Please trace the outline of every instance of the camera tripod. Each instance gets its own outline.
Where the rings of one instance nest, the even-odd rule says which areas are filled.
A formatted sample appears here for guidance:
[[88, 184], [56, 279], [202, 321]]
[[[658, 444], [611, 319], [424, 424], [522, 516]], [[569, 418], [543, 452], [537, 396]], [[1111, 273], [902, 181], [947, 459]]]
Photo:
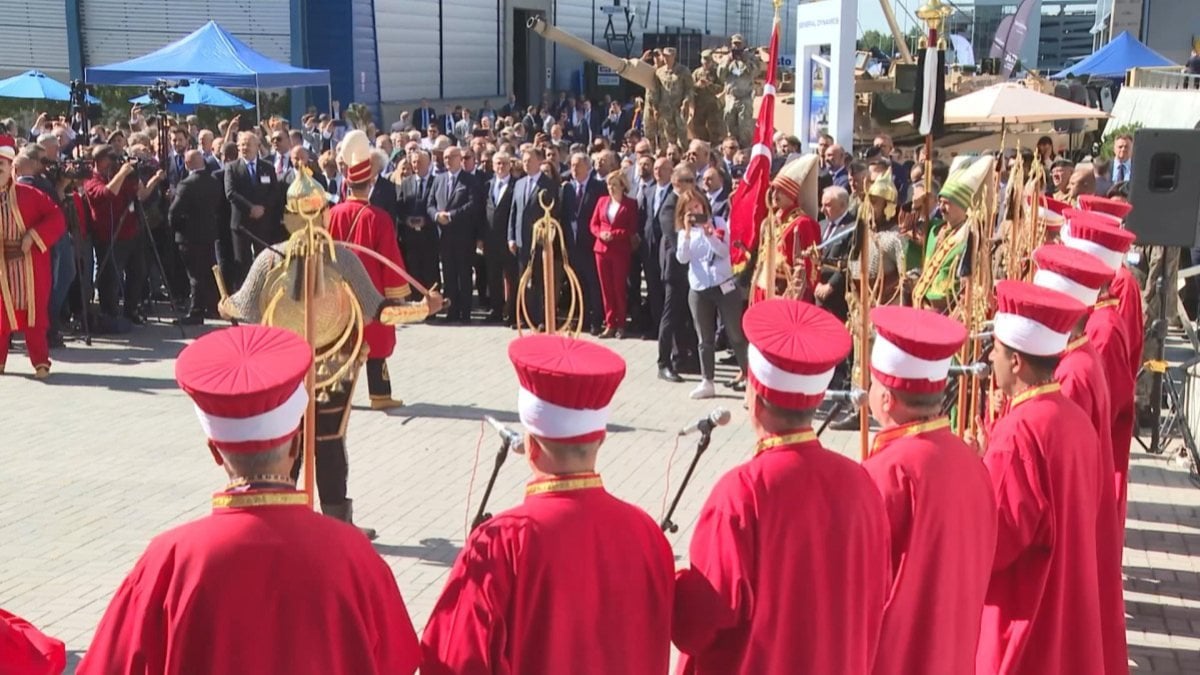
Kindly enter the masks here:
[[[1158, 402], [1159, 413], [1151, 433], [1151, 443], [1147, 444], [1139, 435], [1134, 436], [1146, 451], [1153, 454], [1162, 454], [1165, 449], [1161, 442], [1178, 432], [1183, 444], [1180, 455], [1187, 457], [1189, 465], [1189, 475], [1193, 482], [1200, 486], [1200, 454], [1187, 419], [1183, 395], [1179, 385], [1171, 375], [1166, 360], [1152, 360], [1146, 362], [1139, 372], [1139, 376], [1143, 373], [1151, 374], [1160, 384], [1162, 395], [1165, 399], [1165, 409], [1162, 402]], [[1200, 361], [1200, 357], [1195, 357], [1193, 363]]]

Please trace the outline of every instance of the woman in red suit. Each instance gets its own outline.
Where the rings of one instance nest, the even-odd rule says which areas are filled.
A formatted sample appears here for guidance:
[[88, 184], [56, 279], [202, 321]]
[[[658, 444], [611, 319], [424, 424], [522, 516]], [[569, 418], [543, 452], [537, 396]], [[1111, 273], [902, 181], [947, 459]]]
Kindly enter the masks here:
[[609, 194], [599, 200], [591, 218], [590, 230], [595, 239], [594, 251], [603, 301], [605, 328], [599, 337], [604, 338], [623, 338], [626, 315], [626, 283], [637, 231], [638, 206], [635, 200], [627, 195], [629, 186], [625, 171], [613, 171], [607, 176], [606, 183]]

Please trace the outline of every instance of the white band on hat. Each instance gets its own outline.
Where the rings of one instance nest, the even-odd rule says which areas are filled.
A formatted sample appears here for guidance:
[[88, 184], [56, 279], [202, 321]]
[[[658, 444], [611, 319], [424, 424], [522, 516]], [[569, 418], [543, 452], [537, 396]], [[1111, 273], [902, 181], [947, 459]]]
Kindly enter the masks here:
[[600, 409], [577, 409], [564, 407], [545, 401], [523, 387], [519, 387], [518, 398], [518, 410], [522, 425], [533, 435], [551, 439], [572, 438], [605, 429], [610, 415], [611, 405]]
[[278, 407], [259, 414], [243, 418], [232, 418], [208, 414], [196, 405], [195, 409], [201, 426], [209, 439], [219, 443], [238, 443], [269, 440], [283, 437], [296, 430], [308, 405], [308, 394], [305, 384], [301, 383], [293, 394]]
[[1034, 285], [1062, 292], [1078, 300], [1086, 306], [1091, 307], [1096, 303], [1099, 293], [1099, 289], [1092, 289], [1065, 276], [1046, 269], [1038, 269], [1035, 273], [1033, 279]]
[[1040, 219], [1049, 223], [1060, 225], [1065, 222], [1065, 218], [1061, 215], [1045, 207], [1039, 207], [1039, 217]]
[[1112, 250], [1092, 241], [1071, 236], [1069, 225], [1060, 235], [1064, 245], [1095, 256], [1115, 271], [1120, 267], [1124, 258], [1124, 254]]
[[1063, 353], [1069, 341], [1070, 334], [1057, 332], [1034, 320], [1017, 314], [999, 312], [995, 316], [993, 324], [994, 337], [1007, 346], [1018, 351], [1035, 356], [1053, 356]]
[[832, 379], [834, 372], [832, 368], [825, 372], [809, 375], [792, 373], [782, 369], [769, 362], [761, 352], [751, 343], [748, 347], [748, 367], [758, 381], [770, 389], [791, 394], [800, 394], [814, 396], [822, 393], [827, 389]]
[[925, 380], [933, 382], [946, 380], [952, 358], [948, 357], [940, 360], [927, 360], [911, 355], [881, 335], [877, 334], [871, 351], [871, 365], [881, 372], [893, 377], [915, 380]]

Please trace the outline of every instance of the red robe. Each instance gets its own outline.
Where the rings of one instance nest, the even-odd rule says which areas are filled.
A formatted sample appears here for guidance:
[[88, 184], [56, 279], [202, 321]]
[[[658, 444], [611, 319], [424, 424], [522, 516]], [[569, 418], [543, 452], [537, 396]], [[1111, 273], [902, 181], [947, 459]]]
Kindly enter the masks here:
[[[379, 207], [352, 198], [331, 208], [328, 229], [334, 239], [366, 247], [382, 255], [401, 269], [406, 269], [399, 250], [394, 223], [389, 215]], [[409, 297], [410, 289], [407, 280], [392, 268], [372, 256], [356, 252], [377, 290], [388, 299], [405, 300]], [[392, 355], [396, 342], [396, 330], [394, 326], [383, 325], [377, 321], [371, 321], [364, 327], [364, 338], [369, 348], [369, 358], [386, 358]]]
[[[816, 221], [800, 212], [784, 229], [777, 240], [777, 263], [786, 262], [789, 267], [794, 266], [797, 254], [802, 254], [812, 246], [819, 244], [821, 237], [820, 226]], [[819, 281], [820, 268], [815, 266], [806, 258], [803, 263], [807, 280], [806, 289], [803, 300], [812, 303], [815, 287]], [[774, 273], [769, 273], [759, 279], [753, 290], [753, 301], [758, 301], [766, 298], [766, 288], [762, 285], [775, 277]], [[757, 261], [761, 265], [765, 261]]]
[[1085, 332], [1100, 358], [1108, 382], [1112, 415], [1112, 442], [1115, 491], [1119, 526], [1123, 529], [1125, 520], [1127, 491], [1127, 479], [1135, 420], [1135, 391], [1136, 383], [1128, 367], [1128, 338], [1125, 332], [1124, 323], [1117, 310], [1117, 300], [1109, 299], [1098, 303], [1087, 323]]
[[[6, 260], [0, 251], [0, 335], [32, 328], [44, 329], [50, 325], [48, 308], [51, 286], [50, 249], [65, 232], [65, 220], [60, 209], [49, 197], [35, 187], [13, 182], [7, 197], [0, 195], [0, 240], [20, 240], [26, 231], [33, 230], [34, 243], [28, 254], [19, 259]], [[7, 200], [14, 198], [16, 202], [19, 218], [14, 218], [7, 206]]]
[[986, 599], [976, 660], [976, 674], [1013, 674], [1104, 673], [1096, 538], [1106, 477], [1096, 450], [1099, 440], [1086, 413], [1060, 393], [1056, 382], [1015, 397], [1008, 413], [996, 422], [983, 461], [990, 474], [998, 508], [998, 538], [993, 572]]
[[1110, 286], [1109, 293], [1118, 300], [1118, 312], [1122, 318], [1128, 343], [1131, 373], [1135, 376], [1140, 369], [1143, 361], [1144, 331], [1144, 317], [1140, 285], [1125, 265], [1120, 265]]
[[66, 667], [66, 650], [63, 642], [47, 636], [22, 618], [0, 609], [0, 675], [60, 675]]
[[423, 632], [422, 675], [662, 675], [669, 667], [674, 558], [662, 531], [644, 511], [605, 492], [597, 474], [578, 474], [530, 482], [524, 503], [489, 520], [471, 533]]
[[[1124, 533], [1122, 521], [1118, 523], [1115, 486], [1107, 483], [1101, 493], [1100, 516], [1097, 520], [1097, 555], [1102, 628], [1104, 637], [1106, 672], [1114, 675], [1128, 673], [1127, 651], [1123, 594], [1122, 563]], [[1060, 385], [1062, 394], [1081, 408], [1091, 420], [1099, 438], [1098, 457], [1102, 472], [1106, 475], [1114, 474], [1111, 429], [1112, 419], [1107, 378], [1099, 356], [1084, 335], [1071, 342], [1055, 371], [1054, 378]]]
[[81, 675], [138, 675], [203, 673], [207, 675], [319, 673], [323, 675], [413, 674], [421, 662], [417, 638], [392, 572], [357, 528], [316, 513], [306, 506], [303, 493], [289, 490], [216, 493], [213, 514], [156, 536], [115, 595], [77, 672]]
[[862, 464], [881, 492], [891, 528], [891, 565], [896, 574], [884, 612], [878, 653], [872, 671], [873, 675], [959, 675], [973, 671], [976, 641], [996, 545], [996, 509], [987, 472], [976, 453], [949, 430], [949, 419], [941, 418], [932, 422], [909, 424], [882, 431], [876, 436], [873, 454]]
[[869, 674], [878, 644], [881, 620], [890, 585], [890, 550], [887, 517], [879, 493], [862, 467], [851, 460], [823, 448], [811, 430], [760, 440], [758, 455], [721, 477], [702, 509], [689, 550], [690, 566], [677, 576], [673, 639], [682, 653], [678, 672], [699, 675], [791, 675], [797, 673]]

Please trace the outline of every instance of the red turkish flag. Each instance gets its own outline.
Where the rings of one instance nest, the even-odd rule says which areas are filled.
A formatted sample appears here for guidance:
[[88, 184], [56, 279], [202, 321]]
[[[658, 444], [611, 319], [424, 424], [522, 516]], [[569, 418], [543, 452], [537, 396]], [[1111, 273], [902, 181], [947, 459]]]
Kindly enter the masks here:
[[766, 196], [770, 181], [770, 172], [772, 157], [772, 140], [774, 132], [774, 115], [776, 75], [776, 66], [778, 58], [780, 18], [776, 11], [769, 48], [769, 59], [751, 155], [744, 177], [732, 196], [730, 213], [731, 261], [735, 267], [744, 265], [749, 257], [748, 252], [756, 249], [760, 223], [767, 217]]

